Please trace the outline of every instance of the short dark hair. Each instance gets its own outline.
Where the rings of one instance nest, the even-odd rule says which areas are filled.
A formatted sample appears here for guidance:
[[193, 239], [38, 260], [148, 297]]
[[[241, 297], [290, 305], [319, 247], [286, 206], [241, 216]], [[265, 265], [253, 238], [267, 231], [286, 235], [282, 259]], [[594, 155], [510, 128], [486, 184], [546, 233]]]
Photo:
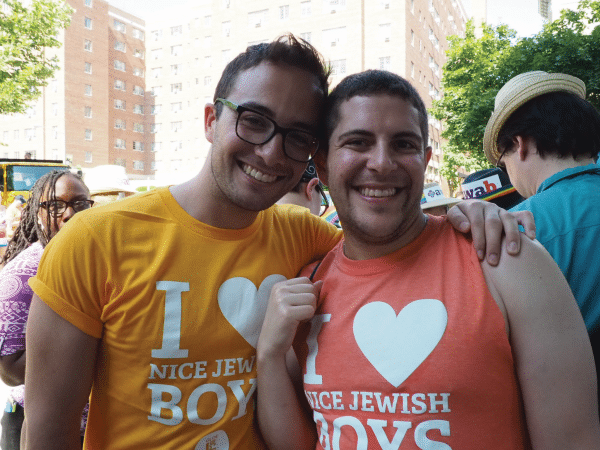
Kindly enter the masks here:
[[541, 158], [551, 155], [561, 158], [571, 157], [575, 159], [582, 157], [589, 157], [596, 159], [600, 151], [600, 115], [593, 105], [580, 97], [568, 92], [552, 92], [537, 97], [529, 101], [516, 110], [506, 121], [498, 134], [497, 143], [499, 150], [510, 152], [513, 145], [513, 138], [517, 136], [531, 137], [535, 140], [538, 153]]
[[[257, 66], [265, 61], [277, 64], [284, 64], [304, 70], [312, 74], [318, 79], [324, 99], [328, 91], [328, 82], [330, 71], [319, 52], [308, 42], [291, 34], [281, 36], [269, 43], [264, 43], [248, 46], [246, 51], [240, 54], [230, 62], [226, 66], [217, 85], [213, 101], [219, 98], [227, 98], [231, 91], [240, 73]], [[223, 107], [221, 103], [216, 103], [216, 114], [218, 118]]]
[[347, 76], [335, 87], [328, 97], [326, 113], [326, 130], [328, 140], [340, 119], [340, 105], [345, 101], [357, 96], [389, 95], [399, 97], [413, 105], [417, 109], [422, 137], [425, 149], [428, 142], [428, 116], [424, 102], [416, 90], [407, 80], [396, 74], [382, 70], [369, 70]]

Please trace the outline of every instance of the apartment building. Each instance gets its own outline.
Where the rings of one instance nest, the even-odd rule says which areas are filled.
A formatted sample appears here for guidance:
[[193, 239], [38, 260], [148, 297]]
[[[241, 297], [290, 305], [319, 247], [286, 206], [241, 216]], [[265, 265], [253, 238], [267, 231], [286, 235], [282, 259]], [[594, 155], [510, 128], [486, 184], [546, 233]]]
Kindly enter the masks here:
[[145, 81], [145, 24], [141, 19], [118, 9], [101, 0], [67, 0], [74, 10], [70, 25], [59, 37], [64, 46], [48, 55], [58, 55], [60, 68], [42, 91], [42, 96], [23, 114], [14, 114], [0, 117], [0, 140], [7, 145], [0, 148], [3, 157], [22, 158], [29, 151], [35, 159], [58, 159], [70, 161], [73, 166], [84, 169], [103, 164], [120, 164], [133, 176], [148, 176], [152, 174], [153, 155], [150, 150], [151, 136], [147, 119], [147, 105]]
[[[311, 42], [332, 65], [332, 86], [349, 74], [372, 68], [386, 69], [402, 75], [415, 85], [428, 106], [440, 95], [441, 68], [445, 62], [448, 35], [464, 35], [466, 15], [459, 0], [204, 0], [175, 13], [173, 19], [148, 20], [147, 58], [146, 62], [147, 72], [146, 83], [151, 94], [150, 119], [157, 180], [175, 182], [191, 177], [199, 171], [207, 155], [209, 146], [204, 137], [204, 105], [212, 101], [216, 84], [225, 65], [249, 45], [269, 41], [281, 34], [291, 32]], [[427, 172], [428, 181], [440, 181], [439, 173], [442, 151], [441, 124], [431, 118], [430, 131], [430, 144], [434, 149], [434, 155]]]

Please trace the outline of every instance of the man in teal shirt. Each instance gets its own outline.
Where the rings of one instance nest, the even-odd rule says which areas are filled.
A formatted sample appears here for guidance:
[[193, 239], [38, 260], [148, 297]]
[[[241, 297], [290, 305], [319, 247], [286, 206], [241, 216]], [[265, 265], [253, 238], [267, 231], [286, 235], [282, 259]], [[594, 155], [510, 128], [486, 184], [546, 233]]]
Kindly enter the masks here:
[[577, 78], [564, 74], [551, 74], [537, 71], [522, 74], [510, 80], [497, 94], [495, 109], [487, 125], [484, 140], [485, 153], [491, 163], [506, 168], [513, 185], [526, 200], [510, 210], [513, 211], [529, 210], [533, 213], [537, 227], [537, 238], [558, 264], [569, 283], [583, 315], [592, 342], [598, 373], [600, 367], [600, 166], [596, 163], [600, 149], [600, 114], [585, 98], [585, 84]]

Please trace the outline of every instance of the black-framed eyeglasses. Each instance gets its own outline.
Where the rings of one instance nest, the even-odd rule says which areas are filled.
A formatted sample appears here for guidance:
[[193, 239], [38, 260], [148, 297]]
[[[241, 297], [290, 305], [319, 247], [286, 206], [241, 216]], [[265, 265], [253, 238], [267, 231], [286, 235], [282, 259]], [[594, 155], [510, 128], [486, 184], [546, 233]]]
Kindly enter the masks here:
[[266, 143], [270, 140], [278, 133], [282, 134], [283, 144], [283, 150], [286, 156], [295, 161], [300, 162], [308, 162], [313, 158], [319, 147], [319, 139], [311, 133], [297, 129], [281, 127], [273, 120], [260, 113], [222, 98], [217, 98], [214, 102], [220, 102], [238, 113], [236, 124], [236, 133], [239, 138], [244, 141], [256, 145], [261, 145]]
[[44, 201], [39, 203], [39, 206], [47, 209], [49, 213], [55, 217], [59, 217], [63, 215], [69, 206], [76, 212], [79, 212], [91, 208], [95, 202], [92, 200], [74, 200], [72, 201], [54, 200], [51, 201]]
[[506, 153], [508, 151], [509, 147], [506, 147], [501, 153], [497, 161], [496, 166], [498, 168], [506, 172], [506, 168], [505, 164], [501, 162], [501, 161], [503, 157]]

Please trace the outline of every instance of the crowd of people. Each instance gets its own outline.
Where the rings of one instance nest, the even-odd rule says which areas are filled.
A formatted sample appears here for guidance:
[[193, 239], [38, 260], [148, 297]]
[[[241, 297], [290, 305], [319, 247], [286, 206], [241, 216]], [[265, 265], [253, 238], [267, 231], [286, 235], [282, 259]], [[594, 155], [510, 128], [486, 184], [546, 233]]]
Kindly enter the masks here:
[[[0, 376], [15, 387], [4, 414], [1, 449], [132, 449], [389, 448], [600, 449], [596, 370], [594, 365], [600, 292], [594, 249], [600, 242], [600, 214], [594, 210], [599, 188], [600, 115], [586, 100], [583, 82], [567, 75], [537, 72], [516, 76], [499, 93], [483, 144], [490, 163], [503, 167], [466, 179], [464, 189], [480, 200], [461, 201], [445, 198], [438, 186], [424, 186], [425, 171], [433, 151], [428, 144], [427, 111], [416, 89], [405, 79], [388, 71], [370, 70], [348, 76], [329, 92], [327, 67], [316, 48], [290, 35], [249, 47], [225, 67], [211, 104], [205, 105], [205, 135], [211, 146], [207, 161], [194, 179], [93, 208], [89, 191], [77, 176], [62, 171], [37, 182], [4, 258], [7, 263], [0, 275]], [[327, 185], [343, 230], [318, 217], [328, 211]], [[509, 200], [517, 192], [527, 200], [498, 206], [497, 199]], [[441, 216], [426, 213], [435, 205]]]

